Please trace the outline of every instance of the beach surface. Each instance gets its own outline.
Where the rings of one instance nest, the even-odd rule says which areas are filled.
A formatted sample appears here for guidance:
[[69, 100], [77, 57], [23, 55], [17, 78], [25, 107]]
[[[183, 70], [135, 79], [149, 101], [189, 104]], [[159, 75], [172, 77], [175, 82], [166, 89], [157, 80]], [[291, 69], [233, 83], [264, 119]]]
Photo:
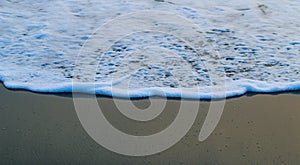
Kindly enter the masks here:
[[[222, 117], [218, 125], [211, 135], [203, 142], [198, 142], [198, 136], [207, 113], [210, 103], [206, 101], [201, 102], [198, 115], [193, 126], [185, 137], [171, 148], [158, 154], [142, 157], [129, 157], [114, 153], [97, 144], [84, 130], [76, 114], [72, 98], [67, 95], [41, 94], [24, 91], [9, 90], [0, 85], [0, 164], [300, 164], [300, 133], [299, 129], [300, 123], [300, 95], [287, 93], [274, 95], [266, 94], [247, 95], [235, 98], [227, 99]], [[170, 124], [176, 115], [180, 104], [180, 100], [168, 100], [165, 110], [159, 117], [146, 123], [142, 123], [127, 119], [118, 111], [111, 98], [99, 97], [98, 102], [108, 120], [118, 129], [136, 135], [151, 134], [163, 129]], [[133, 100], [138, 107], [145, 107], [150, 102], [146, 99], [141, 100]]]

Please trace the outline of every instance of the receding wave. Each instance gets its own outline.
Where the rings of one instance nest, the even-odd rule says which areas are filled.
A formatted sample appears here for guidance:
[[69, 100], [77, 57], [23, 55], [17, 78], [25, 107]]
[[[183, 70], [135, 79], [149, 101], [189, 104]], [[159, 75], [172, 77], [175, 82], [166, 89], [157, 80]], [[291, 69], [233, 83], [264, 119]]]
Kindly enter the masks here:
[[[16, 89], [25, 89], [37, 92], [55, 93], [60, 92], [81, 92], [123, 97], [144, 97], [156, 95], [161, 96], [191, 98], [215, 98], [236, 96], [249, 92], [278, 92], [296, 90], [300, 90], [300, 37], [299, 33], [300, 23], [300, 1], [295, 0], [275, 1], [242, 1], [230, 0], [225, 2], [220, 0], [204, 2], [188, 1], [180, 2], [174, 1], [143, 1], [145, 2], [112, 0], [82, 2], [78, 1], [53, 1], [46, 3], [37, 0], [33, 1], [0, 1], [0, 80], [4, 82], [6, 87]], [[93, 55], [81, 57], [78, 55], [83, 45], [96, 30], [111, 19], [130, 13], [151, 9], [173, 13], [190, 21], [198, 26], [197, 32], [203, 37], [202, 43], [213, 45], [214, 51], [204, 50], [198, 42], [196, 35], [189, 38], [190, 45], [177, 36], [167, 33], [151, 31], [144, 31], [130, 34], [112, 42], [111, 48], [104, 50], [100, 50]], [[79, 66], [86, 69], [82, 74], [75, 73]], [[213, 76], [222, 78], [226, 84], [221, 84]], [[170, 27], [170, 31], [179, 29], [182, 27]], [[128, 27], [128, 24], [118, 28], [118, 30]], [[92, 61], [83, 67], [87, 60]], [[75, 81], [76, 88], [72, 87]], [[79, 60], [83, 61], [82, 66]], [[134, 24], [130, 26], [138, 26]]]

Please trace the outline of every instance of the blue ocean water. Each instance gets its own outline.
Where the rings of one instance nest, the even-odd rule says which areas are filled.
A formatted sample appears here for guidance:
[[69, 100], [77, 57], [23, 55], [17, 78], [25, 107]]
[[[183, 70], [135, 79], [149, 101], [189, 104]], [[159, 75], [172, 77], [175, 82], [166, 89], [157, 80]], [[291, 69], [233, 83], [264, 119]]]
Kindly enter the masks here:
[[[300, 90], [300, 0], [248, 0], [244, 1], [234, 0], [193, 1], [165, 0], [161, 1], [153, 0], [138, 1], [132, 0], [99, 0], [79, 1], [69, 0], [63, 1], [55, 0], [51, 1], [33, 0], [2, 0], [0, 4], [0, 79], [6, 87], [16, 89], [25, 89], [38, 92], [79, 92], [94, 93], [124, 97], [143, 97], [153, 95], [190, 98], [216, 98], [240, 95], [246, 92], [274, 92], [294, 90]], [[113, 41], [109, 49], [100, 51], [93, 55], [81, 57], [80, 51], [85, 43], [97, 29], [111, 20], [132, 12], [145, 11], [143, 10], [167, 11], [190, 21], [198, 26], [197, 30], [203, 38], [202, 42], [213, 45], [214, 51], [205, 50], [198, 44], [197, 36], [190, 36], [189, 41], [192, 45], [188, 45], [176, 36], [158, 31], [144, 31], [122, 36], [119, 40]], [[183, 27], [170, 26], [169, 31], [184, 31]], [[126, 24], [120, 26], [116, 30], [137, 26], [134, 22], [130, 25]], [[221, 84], [214, 77], [221, 77], [225, 84]], [[72, 88], [73, 81], [77, 84], [76, 88]], [[168, 26], [158, 23], [158, 26]]]

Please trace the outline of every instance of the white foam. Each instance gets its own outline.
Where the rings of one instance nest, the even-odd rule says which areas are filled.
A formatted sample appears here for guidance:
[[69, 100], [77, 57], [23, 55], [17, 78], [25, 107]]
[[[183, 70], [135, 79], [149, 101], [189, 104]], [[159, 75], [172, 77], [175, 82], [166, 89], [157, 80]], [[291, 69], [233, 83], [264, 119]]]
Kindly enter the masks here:
[[[265, 93], [300, 90], [300, 37], [299, 33], [300, 21], [300, 2], [293, 0], [240, 1], [234, 0], [223, 1], [219, 0], [211, 1], [185, 1], [169, 0], [173, 3], [152, 1], [91, 0], [87, 2], [61, 1], [41, 2], [37, 0], [29, 2], [23, 1], [18, 2], [0, 1], [0, 79], [6, 87], [14, 89], [24, 89], [44, 93], [74, 92], [94, 93], [111, 96], [126, 97], [166, 96], [171, 97], [196, 98], [217, 98], [237, 96], [249, 92], [261, 92]], [[97, 68], [95, 73], [91, 72], [90, 75], [75, 75], [83, 78], [73, 86], [72, 82], [74, 77], [75, 62], [80, 49], [91, 33], [105, 22], [120, 15], [146, 9], [161, 10], [171, 12], [188, 19], [199, 26], [199, 30], [207, 42], [212, 42], [220, 53], [220, 58], [211, 53], [198, 57], [175, 36], [162, 34], [154, 32], [133, 34], [123, 38], [115, 43], [105, 54], [101, 61], [97, 61], [97, 57], [87, 57], [96, 60], [85, 68]], [[130, 61], [135, 58], [131, 54], [148, 46], [157, 46], [168, 50], [177, 55], [181, 65], [183, 58], [195, 73], [187, 73], [182, 67], [161, 67], [172, 59], [167, 54], [160, 57], [160, 63], [151, 64], [152, 69], [139, 67], [134, 73], [128, 69]], [[225, 90], [219, 90], [218, 82], [213, 82], [206, 64], [215, 62], [219, 62], [213, 66], [216, 71], [212, 74], [221, 75], [224, 70], [227, 77]], [[142, 61], [150, 65], [145, 57]], [[130, 81], [130, 86], [126, 85], [125, 81]], [[167, 69], [171, 69], [174, 73], [169, 73]], [[211, 86], [212, 82], [217, 85]]]

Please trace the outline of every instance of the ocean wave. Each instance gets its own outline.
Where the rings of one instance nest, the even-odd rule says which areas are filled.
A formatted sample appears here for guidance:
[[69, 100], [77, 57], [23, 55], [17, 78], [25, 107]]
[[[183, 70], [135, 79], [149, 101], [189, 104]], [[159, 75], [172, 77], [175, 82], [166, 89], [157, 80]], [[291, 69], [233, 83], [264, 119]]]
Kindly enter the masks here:
[[[161, 96], [185, 98], [202, 98], [206, 99], [238, 96], [248, 92], [261, 92], [265, 93], [290, 91], [300, 89], [300, 37], [299, 33], [300, 21], [299, 1], [292, 0], [278, 1], [245, 1], [241, 2], [236, 0], [222, 1], [218, 0], [205, 2], [187, 1], [182, 2], [172, 1], [122, 1], [118, 0], [77, 2], [71, 1], [52, 1], [46, 4], [39, 0], [29, 3], [25, 1], [1, 1], [0, 24], [0, 79], [6, 87], [14, 89], [23, 89], [45, 93], [78, 92], [98, 94], [110, 96], [138, 98], [152, 96]], [[81, 56], [80, 51], [86, 42], [96, 33], [98, 28], [111, 20], [130, 13], [144, 10], [167, 11], [187, 20], [198, 26], [197, 32], [201, 38], [202, 45], [198, 43], [199, 39], [196, 35], [186, 40], [168, 32], [175, 31], [185, 32], [184, 25], [178, 27], [170, 26], [167, 32], [155, 31], [141, 31], [123, 36], [119, 40], [113, 41], [111, 46], [106, 50], [101, 50], [87, 56]], [[203, 45], [213, 45], [214, 50], [203, 48]], [[129, 26], [125, 24], [117, 30], [125, 29]], [[158, 22], [158, 26], [166, 26]], [[194, 45], [187, 44], [187, 40]], [[132, 23], [131, 27], [138, 26]]]

